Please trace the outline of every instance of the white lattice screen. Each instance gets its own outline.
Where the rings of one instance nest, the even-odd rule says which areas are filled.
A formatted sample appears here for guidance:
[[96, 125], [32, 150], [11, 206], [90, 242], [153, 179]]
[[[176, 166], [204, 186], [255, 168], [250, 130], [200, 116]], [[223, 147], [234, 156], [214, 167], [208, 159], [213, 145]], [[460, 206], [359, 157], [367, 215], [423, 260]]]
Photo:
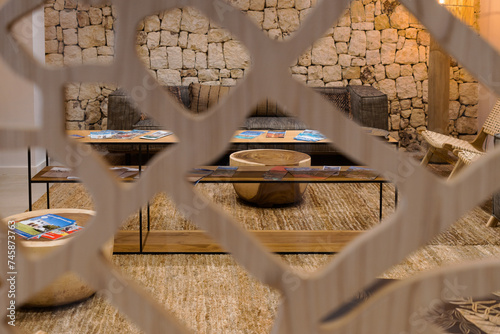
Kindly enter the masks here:
[[[427, 242], [500, 187], [500, 180], [494, 177], [500, 166], [500, 153], [495, 152], [468, 168], [452, 182], [445, 182], [414, 163], [404, 154], [396, 152], [364, 133], [362, 129], [314, 92], [291, 78], [288, 66], [329, 29], [349, 4], [350, 0], [326, 0], [319, 2], [300, 29], [286, 42], [272, 42], [245, 15], [221, 0], [132, 0], [110, 1], [117, 8], [115, 62], [106, 66], [85, 66], [57, 69], [47, 69], [16, 48], [9, 34], [10, 23], [43, 3], [36, 0], [11, 0], [0, 11], [0, 52], [5, 61], [19, 74], [37, 84], [43, 92], [43, 127], [36, 129], [11, 129], [0, 126], [0, 149], [19, 149], [34, 146], [48, 149], [55, 159], [73, 167], [94, 198], [97, 214], [89, 226], [63, 248], [35, 261], [18, 251], [17, 266], [23, 277], [17, 282], [18, 304], [22, 303], [44, 286], [69, 270], [76, 272], [96, 290], [106, 289], [112, 279], [124, 285], [121, 293], [109, 295], [113, 304], [147, 333], [186, 333], [185, 329], [134, 282], [128, 282], [112, 269], [100, 252], [102, 245], [115, 234], [121, 223], [157, 192], [166, 192], [199, 228], [205, 230], [235, 257], [238, 263], [262, 282], [279, 290], [284, 296], [274, 328], [274, 333], [417, 333], [420, 329], [412, 325], [411, 314], [440, 295], [446, 280], [459, 280], [468, 295], [484, 294], [500, 288], [500, 266], [496, 259], [441, 269], [392, 284], [376, 293], [363, 307], [333, 323], [322, 324], [321, 320], [373, 281], [375, 277]], [[242, 123], [250, 109], [265, 97], [271, 98], [301, 119], [330, 138], [344, 153], [378, 170], [395, 183], [401, 194], [400, 204], [392, 217], [353, 242], [323, 270], [308, 277], [293, 273], [300, 283], [290, 279], [290, 269], [249, 235], [229, 216], [204, 199], [180, 176], [192, 167], [206, 163], [223, 152], [234, 131]], [[94, 153], [68, 138], [64, 128], [64, 85], [68, 82], [115, 82], [129, 92], [146, 81], [150, 76], [137, 57], [135, 49], [136, 25], [145, 16], [170, 8], [193, 6], [231, 32], [247, 47], [252, 59], [252, 69], [226, 99], [207, 114], [195, 117], [183, 110], [158, 86], [150, 87], [143, 99], [136, 101], [141, 108], [175, 133], [180, 139], [179, 144], [158, 156], [138, 182], [127, 186], [108, 176], [105, 163]], [[427, 27], [437, 41], [476, 77], [498, 95], [500, 87], [497, 77], [500, 58], [493, 48], [433, 0], [400, 0], [402, 4]], [[2, 285], [0, 293], [2, 319], [6, 319], [7, 292], [6, 277], [6, 247], [2, 241]], [[2, 332], [13, 332], [13, 328], [2, 322]]]

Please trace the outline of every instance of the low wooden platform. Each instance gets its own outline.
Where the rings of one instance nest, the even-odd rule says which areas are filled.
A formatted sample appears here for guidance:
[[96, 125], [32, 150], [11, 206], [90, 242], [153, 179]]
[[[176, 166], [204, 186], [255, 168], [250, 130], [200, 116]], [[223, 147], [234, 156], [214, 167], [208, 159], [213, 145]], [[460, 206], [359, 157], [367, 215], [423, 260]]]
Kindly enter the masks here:
[[[332, 231], [328, 230], [316, 231], [288, 231], [284, 230], [266, 231], [258, 231], [254, 230], [249, 232], [261, 242], [266, 247], [272, 252], [295, 253], [333, 253], [338, 252], [348, 244], [352, 240], [363, 233], [363, 231]], [[143, 246], [142, 253], [225, 253], [226, 251], [218, 245], [215, 241], [202, 231], [195, 230], [191, 231], [143, 231]], [[115, 238], [114, 253], [136, 253], [140, 252], [140, 244], [139, 233], [136, 231], [119, 231]]]

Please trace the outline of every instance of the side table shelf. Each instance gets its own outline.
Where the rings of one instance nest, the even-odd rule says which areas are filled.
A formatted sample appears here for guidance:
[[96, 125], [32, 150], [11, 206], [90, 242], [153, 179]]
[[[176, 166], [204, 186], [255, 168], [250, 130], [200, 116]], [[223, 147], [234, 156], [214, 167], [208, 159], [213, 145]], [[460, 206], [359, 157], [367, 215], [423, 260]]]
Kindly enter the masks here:
[[[202, 231], [197, 230], [181, 231], [151, 231], [149, 227], [150, 218], [148, 205], [147, 217], [148, 228], [143, 237], [142, 224], [142, 209], [139, 215], [139, 231], [120, 231], [115, 235], [114, 253], [218, 253], [225, 252], [220, 246]], [[326, 230], [304, 231], [287, 231], [283, 230], [265, 231], [254, 230], [250, 232], [273, 252], [339, 252], [347, 243], [364, 232], [347, 230], [339, 231]], [[343, 166], [340, 174], [323, 179], [311, 177], [294, 177], [288, 174], [280, 180], [265, 179], [263, 175], [273, 167], [267, 166], [240, 166], [232, 177], [203, 176], [196, 176], [194, 180], [192, 174], [186, 174], [187, 179], [195, 184], [200, 183], [375, 183], [379, 184], [379, 220], [382, 216], [383, 184], [390, 182], [379, 176], [373, 179], [348, 177], [343, 173], [349, 166]], [[69, 179], [65, 177], [42, 177], [45, 173], [59, 166], [47, 166], [30, 179], [30, 183], [78, 183], [79, 179]], [[133, 175], [122, 180], [125, 182], [132, 182], [137, 179]], [[204, 166], [201, 168], [215, 170], [218, 166]], [[323, 166], [313, 166], [310, 168], [321, 169]], [[395, 205], [397, 205], [397, 190], [395, 196]]]

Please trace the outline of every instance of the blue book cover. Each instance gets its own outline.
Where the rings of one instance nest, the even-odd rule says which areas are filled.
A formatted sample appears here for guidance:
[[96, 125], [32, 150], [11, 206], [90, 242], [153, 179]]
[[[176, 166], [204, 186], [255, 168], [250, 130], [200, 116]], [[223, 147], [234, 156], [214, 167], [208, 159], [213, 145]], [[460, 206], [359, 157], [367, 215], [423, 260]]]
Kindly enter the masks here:
[[56, 230], [75, 224], [75, 220], [70, 219], [53, 214], [49, 214], [45, 215], [39, 216], [29, 219], [15, 222], [15, 232], [19, 235], [25, 238], [30, 239], [35, 239], [39, 237], [45, 233]]
[[294, 138], [295, 140], [308, 141], [309, 141], [313, 142], [322, 140], [326, 138], [324, 135], [319, 132], [315, 130], [304, 130], [304, 131], [300, 133], [295, 137]]
[[119, 132], [115, 130], [104, 130], [100, 131], [90, 132], [89, 137], [92, 139], [103, 139], [112, 138]]
[[244, 131], [239, 134], [235, 136], [235, 138], [244, 139], [252, 139], [264, 133], [263, 131], [254, 131], [248, 130], [250, 131]]

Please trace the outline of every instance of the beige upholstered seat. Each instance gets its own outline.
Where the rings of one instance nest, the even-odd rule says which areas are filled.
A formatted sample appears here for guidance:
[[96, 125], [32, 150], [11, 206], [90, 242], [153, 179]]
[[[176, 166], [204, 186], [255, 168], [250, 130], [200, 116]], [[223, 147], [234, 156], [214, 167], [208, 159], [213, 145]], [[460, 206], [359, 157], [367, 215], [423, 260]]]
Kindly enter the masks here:
[[[493, 108], [480, 131], [474, 140], [470, 142], [442, 134], [427, 130], [420, 132], [424, 140], [429, 144], [429, 148], [425, 156], [422, 161], [421, 165], [427, 165], [434, 153], [452, 164], [456, 162], [446, 154], [443, 154], [443, 150], [452, 152], [467, 151], [478, 153], [484, 152], [483, 145], [488, 135], [494, 135], [500, 132], [500, 99]], [[454, 168], [458, 168], [456, 164]]]

